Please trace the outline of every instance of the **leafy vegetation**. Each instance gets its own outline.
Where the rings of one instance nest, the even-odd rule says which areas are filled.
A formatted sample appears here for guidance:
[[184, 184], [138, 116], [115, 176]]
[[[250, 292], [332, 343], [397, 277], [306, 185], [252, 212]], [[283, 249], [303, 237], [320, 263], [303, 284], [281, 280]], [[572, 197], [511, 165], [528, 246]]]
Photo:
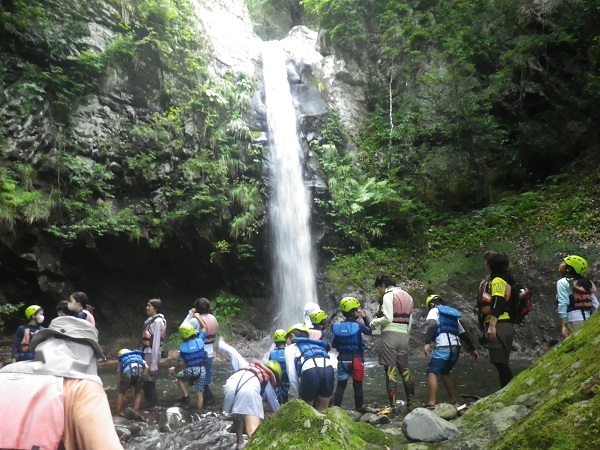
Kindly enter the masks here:
[[[216, 78], [208, 74], [209, 50], [191, 4], [184, 0], [113, 2], [112, 28], [106, 15], [109, 10], [93, 2], [34, 2], [10, 1], [0, 7], [0, 18], [5, 25], [2, 30], [0, 81], [5, 89], [2, 99], [4, 126], [10, 121], [13, 129], [25, 128], [34, 116], [44, 132], [33, 158], [4, 152], [0, 161], [3, 177], [0, 200], [0, 218], [10, 225], [35, 221], [59, 239], [70, 241], [84, 235], [94, 238], [107, 233], [123, 233], [134, 239], [147, 239], [155, 248], [164, 244], [166, 236], [193, 229], [195, 238], [215, 243], [225, 241], [245, 257], [252, 253], [263, 208], [263, 193], [253, 180], [260, 177], [262, 166], [245, 120], [255, 84], [254, 80], [240, 74]], [[103, 115], [98, 98], [106, 95], [105, 86], [115, 82], [136, 85], [133, 89], [123, 84], [125, 115], [113, 114], [98, 133], [83, 129], [86, 112]], [[92, 46], [87, 16], [100, 18], [98, 23], [107, 28], [102, 35], [96, 32]], [[25, 165], [32, 176], [28, 182], [21, 177]], [[3, 127], [1, 136], [11, 136], [10, 131]], [[2, 146], [9, 150], [10, 138]]]
[[12, 304], [9, 303], [7, 304], [0, 305], [0, 332], [4, 332], [4, 318], [9, 316], [13, 314], [18, 311], [18, 310], [24, 306], [24, 303]]
[[[547, 184], [549, 178], [564, 172], [569, 164], [580, 159], [597, 145], [599, 135], [593, 124], [598, 121], [598, 31], [588, 25], [600, 19], [599, 1], [528, 3], [519, 0], [485, 1], [438, 1], [303, 0], [304, 9], [318, 18], [320, 26], [340, 53], [359, 60], [365, 71], [375, 74], [368, 88], [370, 117], [357, 142], [358, 151], [347, 155], [336, 153], [338, 147], [320, 153], [331, 184], [343, 181], [339, 196], [332, 187], [330, 209], [336, 216], [338, 230], [351, 242], [350, 251], [374, 245], [380, 247], [433, 238], [432, 247], [449, 244], [454, 248], [458, 242], [446, 242], [457, 237], [453, 232], [440, 239], [429, 231], [436, 224], [465, 223], [456, 216], [495, 204], [497, 212], [512, 208], [502, 198], [528, 191], [516, 201], [528, 205], [532, 196], [545, 200], [545, 193], [536, 193], [537, 186]], [[356, 202], [366, 190], [372, 195], [362, 204]], [[377, 195], [379, 186], [396, 195]], [[493, 208], [482, 214], [493, 216]]]

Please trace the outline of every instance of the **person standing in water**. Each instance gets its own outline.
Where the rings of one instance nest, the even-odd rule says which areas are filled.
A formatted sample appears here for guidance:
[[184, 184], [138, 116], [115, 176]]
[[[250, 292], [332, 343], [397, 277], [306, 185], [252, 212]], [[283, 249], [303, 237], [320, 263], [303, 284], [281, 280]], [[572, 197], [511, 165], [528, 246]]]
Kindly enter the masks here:
[[379, 353], [378, 358], [379, 364], [384, 366], [387, 392], [391, 408], [396, 408], [397, 385], [398, 379], [402, 379], [407, 400], [407, 406], [410, 410], [414, 405], [414, 397], [415, 383], [408, 365], [409, 340], [412, 323], [413, 299], [407, 292], [400, 288], [390, 276], [384, 275], [377, 277], [374, 284], [381, 298], [378, 316], [370, 322], [371, 329], [381, 327], [382, 331], [379, 343]]
[[214, 357], [215, 349], [214, 347], [218, 331], [218, 322], [215, 316], [210, 313], [211, 303], [209, 299], [203, 297], [195, 300], [193, 309], [192, 307], [181, 325], [190, 324], [194, 327], [196, 334], [200, 334], [204, 323], [205, 329], [205, 336], [204, 340], [207, 357], [205, 364], [206, 374], [204, 382], [204, 404], [208, 406], [214, 404], [214, 396], [210, 388], [212, 380], [212, 364]]
[[162, 307], [162, 303], [160, 299], [152, 299], [147, 302], [146, 309], [147, 318], [144, 323], [142, 334], [142, 338], [143, 356], [149, 367], [149, 372], [148, 379], [144, 384], [144, 395], [146, 400], [151, 406], [155, 406], [157, 401], [156, 383], [158, 374], [159, 363], [161, 358], [162, 346], [166, 334], [167, 328], [166, 318], [160, 312]]

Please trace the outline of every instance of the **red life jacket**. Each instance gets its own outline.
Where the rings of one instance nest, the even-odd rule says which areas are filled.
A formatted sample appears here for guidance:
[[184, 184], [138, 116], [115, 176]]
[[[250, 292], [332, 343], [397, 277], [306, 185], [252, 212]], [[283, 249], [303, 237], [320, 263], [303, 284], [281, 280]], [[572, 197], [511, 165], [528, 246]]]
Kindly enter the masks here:
[[57, 449], [61, 444], [64, 432], [64, 413], [63, 378], [51, 375], [35, 375], [7, 372], [0, 374], [0, 397], [5, 407], [0, 408], [0, 422], [3, 428], [0, 434], [0, 448], [19, 449], [30, 449], [34, 448], [47, 449]]
[[413, 301], [411, 296], [404, 290], [399, 288], [395, 288], [392, 292], [393, 298], [393, 323], [409, 324], [411, 315], [413, 311]]

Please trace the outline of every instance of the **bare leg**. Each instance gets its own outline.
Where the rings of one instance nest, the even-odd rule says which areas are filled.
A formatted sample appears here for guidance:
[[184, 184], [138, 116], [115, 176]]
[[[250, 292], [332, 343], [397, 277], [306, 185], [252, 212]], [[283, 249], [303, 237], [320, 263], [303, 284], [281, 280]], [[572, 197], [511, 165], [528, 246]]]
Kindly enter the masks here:
[[[245, 415], [244, 418], [244, 423], [246, 431], [247, 436], [250, 438], [260, 424], [260, 418], [256, 416], [249, 415]], [[238, 439], [238, 443], [240, 443], [239, 441]]]
[[123, 406], [125, 398], [125, 394], [119, 391], [117, 398], [116, 407], [116, 414], [118, 414], [123, 410]]
[[197, 399], [197, 408], [198, 412], [202, 412], [203, 408], [204, 398], [203, 391], [196, 391]]
[[140, 409], [143, 398], [143, 392], [144, 391], [140, 390], [135, 394], [134, 404], [133, 406], [135, 410], [139, 410]]
[[317, 398], [316, 405], [315, 409], [318, 411], [322, 413], [326, 411], [328, 409], [331, 398], [331, 396], [326, 398], [318, 396]]
[[442, 381], [448, 393], [449, 403], [453, 404], [457, 402], [458, 400], [458, 396], [456, 391], [455, 384], [450, 375], [441, 375]]
[[[243, 434], [244, 428], [244, 422], [243, 420], [235, 418], [233, 422], [234, 430], [236, 434], [237, 440], [237, 444], [243, 444], [244, 442]], [[246, 415], [245, 417], [244, 415], [244, 420], [245, 420]]]
[[438, 387], [438, 378], [436, 374], [432, 373], [427, 373], [428, 381], [428, 401], [427, 406], [432, 406], [436, 404], [437, 393]]
[[181, 380], [177, 380], [177, 382], [178, 386], [182, 393], [183, 393], [184, 397], [188, 397], [188, 393], [187, 388], [185, 382]]

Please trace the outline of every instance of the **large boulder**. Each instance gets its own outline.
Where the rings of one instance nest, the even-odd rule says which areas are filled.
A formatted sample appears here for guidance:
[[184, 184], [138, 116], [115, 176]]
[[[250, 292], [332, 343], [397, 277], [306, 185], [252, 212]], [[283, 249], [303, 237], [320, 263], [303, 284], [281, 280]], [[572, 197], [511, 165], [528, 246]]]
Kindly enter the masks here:
[[246, 448], [251, 450], [278, 449], [307, 449], [320, 448], [343, 449], [400, 449], [403, 443], [397, 438], [369, 424], [360, 422], [354, 422], [345, 411], [336, 407], [330, 408], [325, 414], [321, 414], [301, 400], [295, 400], [285, 404], [274, 414], [266, 418], [252, 437]]

